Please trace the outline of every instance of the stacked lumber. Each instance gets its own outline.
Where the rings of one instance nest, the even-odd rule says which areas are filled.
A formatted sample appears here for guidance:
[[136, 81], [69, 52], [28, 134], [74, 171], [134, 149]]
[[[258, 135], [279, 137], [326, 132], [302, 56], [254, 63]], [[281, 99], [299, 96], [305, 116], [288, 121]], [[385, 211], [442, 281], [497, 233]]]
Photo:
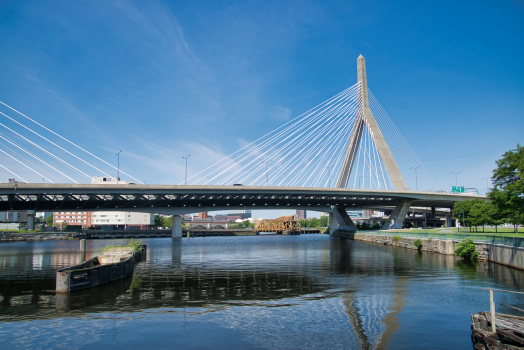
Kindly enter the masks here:
[[274, 232], [281, 233], [285, 231], [294, 232], [300, 232], [300, 221], [295, 219], [295, 215], [285, 215], [273, 220], [263, 219], [259, 220], [255, 226], [255, 230], [258, 232]]

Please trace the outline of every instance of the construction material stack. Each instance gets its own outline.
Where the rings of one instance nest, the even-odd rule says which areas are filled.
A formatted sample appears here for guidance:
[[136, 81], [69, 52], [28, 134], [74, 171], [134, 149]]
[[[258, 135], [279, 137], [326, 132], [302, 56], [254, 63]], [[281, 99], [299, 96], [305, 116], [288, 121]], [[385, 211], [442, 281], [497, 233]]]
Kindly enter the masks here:
[[300, 234], [301, 227], [300, 226], [300, 221], [295, 219], [295, 215], [286, 215], [280, 217], [276, 219], [270, 220], [263, 219], [259, 220], [255, 226], [256, 233], [263, 232], [274, 232], [278, 234], [285, 234], [296, 235]]

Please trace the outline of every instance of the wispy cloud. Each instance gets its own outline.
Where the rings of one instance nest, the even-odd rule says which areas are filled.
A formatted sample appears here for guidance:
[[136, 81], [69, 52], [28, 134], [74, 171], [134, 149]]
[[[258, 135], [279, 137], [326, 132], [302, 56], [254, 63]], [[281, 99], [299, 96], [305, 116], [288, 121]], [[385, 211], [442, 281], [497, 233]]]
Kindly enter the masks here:
[[291, 109], [280, 106], [279, 106], [270, 114], [271, 118], [277, 121], [285, 122], [290, 120], [291, 116]]

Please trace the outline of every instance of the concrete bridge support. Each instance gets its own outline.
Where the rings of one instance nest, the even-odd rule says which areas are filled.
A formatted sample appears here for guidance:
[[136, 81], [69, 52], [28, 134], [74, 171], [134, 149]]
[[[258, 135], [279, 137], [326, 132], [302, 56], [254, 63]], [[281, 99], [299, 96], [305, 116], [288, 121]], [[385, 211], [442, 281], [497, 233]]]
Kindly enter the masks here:
[[30, 230], [34, 230], [34, 228], [35, 214], [36, 214], [34, 210], [28, 210], [27, 213], [27, 229]]
[[402, 228], [402, 225], [410, 208], [411, 202], [406, 200], [402, 200], [395, 208], [390, 215], [383, 228], [384, 230], [391, 229], [398, 229]]
[[345, 207], [339, 207], [335, 206], [333, 209], [333, 213], [330, 213], [329, 220], [330, 218], [329, 227], [330, 231], [330, 235], [337, 237], [346, 238], [352, 238], [357, 229], [355, 225], [347, 213]]
[[172, 237], [173, 239], [178, 238], [182, 239], [182, 217], [179, 215], [174, 215], [172, 219]]

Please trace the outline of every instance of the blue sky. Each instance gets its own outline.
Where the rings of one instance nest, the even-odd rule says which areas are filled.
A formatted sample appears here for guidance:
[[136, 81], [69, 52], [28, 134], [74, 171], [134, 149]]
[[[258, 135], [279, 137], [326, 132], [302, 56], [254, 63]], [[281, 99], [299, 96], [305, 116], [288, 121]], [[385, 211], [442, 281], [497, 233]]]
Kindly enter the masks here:
[[524, 140], [524, 1], [443, 1], [439, 2], [395, 1], [73, 1], [0, 1], [0, 31], [3, 49], [0, 58], [0, 100], [17, 109], [107, 161], [116, 164], [116, 152], [122, 150], [120, 161], [122, 169], [148, 184], [177, 184], [184, 180], [184, 155], [191, 154], [188, 171], [190, 175], [356, 83], [356, 59], [360, 53], [366, 58], [369, 87], [440, 187], [448, 191], [455, 182], [454, 172], [461, 171], [458, 178], [459, 185], [478, 188], [483, 194], [497, 158]]

